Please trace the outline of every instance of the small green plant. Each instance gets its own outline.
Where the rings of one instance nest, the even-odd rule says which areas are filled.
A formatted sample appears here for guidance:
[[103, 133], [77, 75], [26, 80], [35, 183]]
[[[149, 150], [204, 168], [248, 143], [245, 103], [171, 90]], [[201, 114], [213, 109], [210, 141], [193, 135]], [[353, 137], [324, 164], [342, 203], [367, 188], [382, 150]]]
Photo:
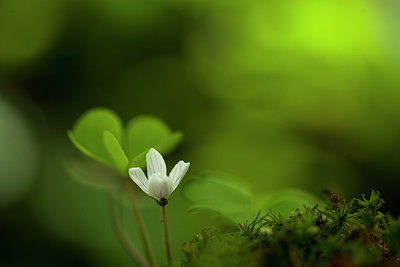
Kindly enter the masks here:
[[[165, 207], [172, 192], [176, 188], [188, 169], [189, 164], [182, 161], [171, 171], [170, 175], [166, 177], [166, 165], [160, 153], [153, 148], [157, 148], [162, 153], [167, 154], [179, 144], [183, 136], [181, 132], [172, 132], [166, 124], [157, 118], [149, 116], [142, 116], [131, 119], [124, 128], [121, 120], [117, 114], [108, 108], [94, 108], [83, 114], [68, 133], [70, 140], [80, 151], [91, 159], [79, 157], [70, 157], [67, 165], [71, 173], [78, 177], [84, 177], [91, 184], [99, 183], [114, 188], [113, 192], [119, 200], [121, 193], [126, 193], [129, 198], [146, 256], [145, 258], [129, 239], [121, 221], [122, 214], [118, 214], [121, 208], [112, 203], [112, 208], [111, 220], [113, 229], [119, 241], [133, 261], [140, 267], [155, 266], [154, 254], [150, 245], [145, 225], [136, 201], [135, 191], [130, 180], [125, 178], [131, 177], [134, 182], [146, 193], [155, 199], [162, 206], [164, 230], [168, 264], [170, 264], [171, 260], [168, 237]], [[145, 175], [142, 170], [147, 164], [149, 180]]]

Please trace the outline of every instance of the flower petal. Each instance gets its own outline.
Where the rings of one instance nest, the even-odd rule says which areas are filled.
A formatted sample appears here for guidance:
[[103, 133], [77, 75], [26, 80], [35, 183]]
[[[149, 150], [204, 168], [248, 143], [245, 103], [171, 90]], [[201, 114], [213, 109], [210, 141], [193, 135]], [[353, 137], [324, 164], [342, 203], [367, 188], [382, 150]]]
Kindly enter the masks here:
[[158, 200], [162, 198], [164, 198], [168, 199], [172, 192], [172, 183], [168, 177], [164, 175], [165, 176], [163, 176], [158, 173], [156, 173], [149, 178], [148, 193], [150, 196]]
[[190, 165], [190, 163], [185, 163], [185, 162], [181, 160], [175, 166], [170, 173], [169, 177], [173, 185], [172, 190], [173, 192], [179, 184], [180, 182], [187, 172]]
[[153, 148], [151, 148], [147, 154], [146, 156], [147, 168], [147, 175], [149, 178], [154, 175], [152, 174], [158, 173], [162, 175], [160, 176], [166, 176], [166, 165], [164, 160], [162, 156], [158, 151]]
[[148, 186], [149, 182], [144, 173], [140, 168], [130, 168], [129, 171], [129, 175], [134, 182], [147, 194], [149, 194], [148, 191]]

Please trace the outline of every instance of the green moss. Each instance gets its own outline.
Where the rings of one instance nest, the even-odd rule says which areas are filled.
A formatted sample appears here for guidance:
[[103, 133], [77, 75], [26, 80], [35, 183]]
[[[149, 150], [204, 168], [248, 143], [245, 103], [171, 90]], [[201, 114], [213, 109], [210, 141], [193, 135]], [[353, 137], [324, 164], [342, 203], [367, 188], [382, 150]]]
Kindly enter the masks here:
[[379, 211], [384, 202], [379, 192], [373, 191], [368, 199], [363, 195], [360, 199], [346, 200], [328, 192], [329, 199], [323, 209], [316, 206], [297, 209], [291, 213], [287, 220], [270, 212], [263, 215], [259, 212], [253, 221], [240, 223], [237, 228], [220, 230], [216, 229], [204, 230], [191, 241], [184, 244], [183, 249], [188, 259], [175, 264], [181, 266], [389, 266], [399, 263], [400, 243], [400, 221], [385, 215]]

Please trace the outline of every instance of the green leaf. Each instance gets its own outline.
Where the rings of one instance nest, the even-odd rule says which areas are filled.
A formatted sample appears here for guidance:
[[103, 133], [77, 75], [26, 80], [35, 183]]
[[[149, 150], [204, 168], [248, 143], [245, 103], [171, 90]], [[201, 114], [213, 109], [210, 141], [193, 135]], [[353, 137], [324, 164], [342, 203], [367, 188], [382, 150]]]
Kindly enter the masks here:
[[107, 131], [105, 131], [103, 135], [103, 139], [104, 145], [114, 164], [114, 167], [121, 172], [124, 177], [128, 175], [127, 169], [129, 164], [129, 163], [128, 159], [119, 142], [116, 138], [111, 132]]
[[246, 183], [235, 177], [226, 174], [213, 172], [205, 174], [198, 178], [185, 183], [182, 190], [185, 198], [194, 204], [189, 211], [194, 212], [204, 212], [202, 211], [216, 212], [235, 221], [251, 218], [257, 210], [252, 205], [252, 194]]
[[144, 168], [146, 165], [146, 154], [150, 148], [154, 148], [164, 155], [174, 149], [181, 141], [183, 136], [181, 132], [172, 132], [164, 122], [154, 117], [148, 116], [140, 116], [133, 119], [127, 124], [127, 129], [126, 134], [123, 128], [122, 123], [117, 114], [110, 110], [105, 108], [95, 108], [88, 111], [81, 116], [74, 125], [73, 130], [67, 132], [72, 143], [82, 152], [86, 155], [100, 162], [108, 165], [116, 169], [126, 176], [128, 167], [139, 167]]
[[113, 134], [118, 141], [121, 142], [123, 131], [122, 123], [118, 115], [110, 109], [102, 108], [94, 108], [84, 113], [76, 122], [72, 130], [68, 132], [68, 135], [74, 145], [86, 155], [103, 163], [114, 166], [114, 161], [110, 156], [103, 143], [103, 134], [106, 130]]
[[154, 147], [161, 153], [166, 154], [170, 153], [173, 149], [179, 145], [183, 138], [183, 133], [179, 131], [178, 131], [169, 135], [167, 139], [161, 144]]
[[68, 131], [67, 134], [70, 139], [70, 140], [75, 146], [77, 148], [84, 154], [90, 157], [91, 158], [103, 163], [109, 164], [108, 162], [100, 157], [99, 157], [88, 150], [82, 145], [77, 141], [72, 131]]
[[145, 169], [146, 165], [146, 154], [148, 153], [149, 149], [147, 149], [141, 153], [131, 160], [130, 165], [129, 163], [129, 168], [138, 167], [142, 169]]
[[164, 122], [157, 118], [150, 116], [140, 116], [135, 118], [128, 122], [127, 127], [127, 131], [126, 150], [128, 157], [131, 161], [138, 155], [142, 153], [150, 148], [154, 148], [158, 150], [161, 154], [166, 154], [176, 147], [182, 139], [182, 133], [178, 132], [172, 133], [168, 126]]
[[285, 217], [289, 216], [291, 212], [297, 208], [303, 208], [303, 204], [310, 207], [323, 203], [319, 198], [312, 194], [306, 191], [299, 189], [291, 188], [276, 191], [266, 196], [264, 196], [257, 201], [263, 209], [268, 210], [272, 210], [273, 213], [282, 215]]
[[[118, 171], [111, 167], [103, 164], [95, 160], [80, 154], [68, 154], [64, 160], [64, 167], [73, 179], [80, 184], [101, 190], [108, 190], [113, 193], [111, 195], [115, 201], [121, 202], [124, 206], [131, 206], [131, 201], [128, 197], [128, 189], [126, 185], [127, 179], [122, 176]], [[148, 196], [140, 192], [140, 194], [137, 194], [136, 201], [141, 208], [147, 208], [154, 207], [154, 201], [148, 201]], [[135, 190], [139, 193], [139, 189], [135, 187]]]
[[104, 188], [109, 189], [111, 185], [111, 187], [115, 187], [120, 186], [122, 178], [120, 174], [116, 171], [110, 167], [100, 163], [90, 158], [84, 156], [72, 154], [66, 157], [65, 161], [65, 165], [66, 169], [70, 174], [74, 178], [79, 182], [88, 185], [100, 188]]

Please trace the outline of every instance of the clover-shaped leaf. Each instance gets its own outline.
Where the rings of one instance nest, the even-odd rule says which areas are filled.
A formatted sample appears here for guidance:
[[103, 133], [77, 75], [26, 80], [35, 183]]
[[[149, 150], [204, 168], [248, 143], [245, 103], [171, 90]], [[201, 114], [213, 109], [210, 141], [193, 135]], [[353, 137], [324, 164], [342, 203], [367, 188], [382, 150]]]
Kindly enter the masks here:
[[246, 181], [234, 176], [218, 172], [210, 172], [188, 182], [183, 185], [183, 194], [185, 198], [194, 204], [190, 208], [189, 212], [213, 212], [226, 217], [236, 222], [251, 219], [258, 210], [267, 211], [271, 211], [277, 214], [288, 214], [297, 208], [302, 208], [304, 204], [311, 207], [321, 203], [320, 199], [308, 192], [300, 189], [292, 188], [280, 190], [266, 195], [258, 195], [251, 191]]
[[[183, 136], [181, 132], [172, 133], [168, 126], [162, 121], [154, 117], [146, 116], [139, 116], [129, 121], [127, 125], [127, 135], [126, 141], [127, 155], [130, 161], [130, 167], [135, 167], [138, 160], [143, 160], [146, 154], [145, 151], [152, 147], [154, 148], [162, 154], [166, 154], [179, 144]], [[140, 154], [144, 154], [141, 159], [135, 158]]]
[[105, 131], [107, 131], [114, 135], [116, 139], [120, 142], [122, 138], [123, 127], [119, 116], [110, 109], [102, 108], [94, 108], [84, 113], [76, 122], [72, 130], [68, 132], [68, 135], [73, 144], [86, 155], [94, 159], [103, 163], [114, 167], [115, 165], [113, 160], [104, 145], [103, 136]]
[[116, 137], [110, 132], [108, 131], [104, 131], [103, 138], [104, 148], [105, 146], [106, 150], [111, 158], [116, 169], [120, 170], [123, 174], [127, 172], [127, 170], [129, 163], [128, 159], [125, 153]]
[[239, 221], [251, 218], [257, 210], [252, 206], [253, 198], [251, 192], [247, 183], [234, 176], [218, 172], [209, 172], [184, 184], [182, 192], [185, 198], [194, 204], [190, 208], [189, 212], [213, 212], [226, 217], [234, 221]]
[[70, 154], [65, 158], [64, 163], [67, 170], [73, 179], [83, 184], [99, 188], [103, 188], [107, 189], [112, 188], [118, 188], [121, 184], [121, 176], [119, 172], [95, 160], [85, 156], [76, 154]]
[[130, 120], [125, 131], [121, 120], [117, 114], [111, 110], [106, 108], [94, 108], [84, 113], [77, 121], [71, 131], [68, 131], [68, 135], [73, 144], [82, 152], [88, 156], [119, 171], [123, 176], [127, 176], [127, 171], [128, 167], [139, 167], [143, 168], [145, 165], [145, 157], [148, 150], [152, 147], [158, 149], [161, 153], [166, 154], [178, 145], [182, 138], [182, 132], [172, 132], [164, 122], [157, 118], [149, 116], [141, 116]]
[[297, 188], [287, 188], [285, 189], [279, 190], [267, 195], [265, 195], [259, 198], [258, 201], [263, 209], [270, 210], [276, 214], [280, 214], [285, 217], [289, 215], [293, 211], [298, 208], [303, 208], [303, 204], [309, 207], [313, 207], [317, 204], [321, 205], [323, 202], [319, 198], [312, 194], [304, 190]]

